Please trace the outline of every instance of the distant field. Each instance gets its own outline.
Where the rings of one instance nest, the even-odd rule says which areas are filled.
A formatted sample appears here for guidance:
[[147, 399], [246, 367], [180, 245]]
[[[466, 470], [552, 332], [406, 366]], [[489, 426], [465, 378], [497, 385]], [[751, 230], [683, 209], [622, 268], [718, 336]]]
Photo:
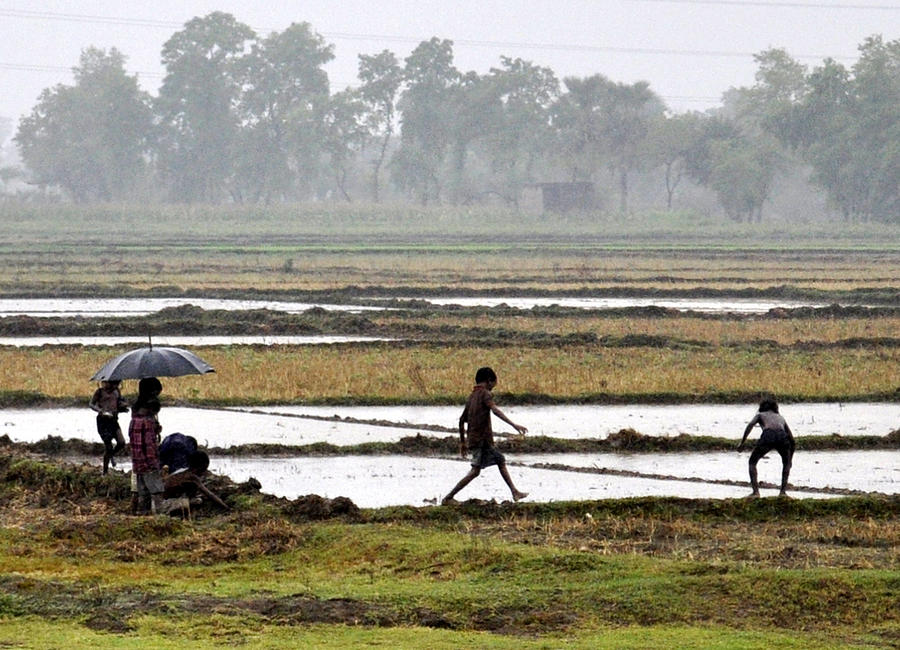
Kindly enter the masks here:
[[593, 216], [526, 216], [500, 211], [441, 208], [422, 209], [363, 206], [244, 207], [126, 206], [21, 206], [0, 205], [0, 292], [24, 291], [42, 293], [84, 289], [112, 293], [160, 287], [182, 290], [313, 291], [360, 287], [510, 289], [531, 291], [616, 290], [730, 290], [786, 286], [827, 292], [896, 287], [900, 281], [900, 227], [881, 224], [740, 224], [683, 215], [644, 215], [625, 222]]
[[[629, 312], [583, 313], [574, 311], [450, 310], [425, 307], [331, 319], [321, 316], [278, 318], [174, 313], [155, 321], [133, 318], [107, 322], [91, 334], [122, 332], [268, 334], [291, 333], [360, 334], [401, 339], [401, 344], [328, 348], [221, 348], [204, 351], [218, 371], [216, 378], [169, 381], [169, 397], [218, 403], [305, 401], [373, 402], [461, 400], [473, 368], [493, 363], [501, 373], [501, 390], [522, 399], [671, 401], [700, 399], [741, 400], [765, 391], [796, 399], [897, 399], [898, 344], [900, 295], [900, 226], [879, 224], [741, 224], [685, 215], [642, 215], [626, 221], [594, 216], [519, 215], [501, 210], [335, 205], [293, 207], [187, 206], [22, 206], [0, 205], [0, 295], [210, 296], [255, 297], [352, 303], [370, 297], [408, 297], [479, 292], [490, 295], [733, 296], [881, 305], [881, 313], [830, 311], [818, 316], [785, 313], [782, 317], [717, 317]], [[0, 350], [8, 390], [43, 393], [55, 400], [75, 399], [88, 389], [83, 383], [114, 350], [90, 349]], [[77, 318], [64, 324], [19, 319], [5, 324], [4, 333], [85, 333], [90, 326]]]

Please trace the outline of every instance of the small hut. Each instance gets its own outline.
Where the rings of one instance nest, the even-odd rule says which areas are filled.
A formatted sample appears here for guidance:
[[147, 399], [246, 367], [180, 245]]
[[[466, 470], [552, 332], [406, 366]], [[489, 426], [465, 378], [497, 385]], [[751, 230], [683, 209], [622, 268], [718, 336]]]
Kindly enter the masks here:
[[549, 182], [537, 184], [542, 190], [543, 211], [562, 213], [576, 211], [589, 211], [596, 208], [594, 186], [592, 182]]

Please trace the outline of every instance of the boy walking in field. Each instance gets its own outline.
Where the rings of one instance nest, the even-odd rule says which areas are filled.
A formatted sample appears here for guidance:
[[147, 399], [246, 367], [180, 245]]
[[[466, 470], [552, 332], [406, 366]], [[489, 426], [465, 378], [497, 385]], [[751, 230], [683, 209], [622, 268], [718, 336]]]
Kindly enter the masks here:
[[782, 474], [780, 496], [786, 496], [786, 490], [795, 447], [795, 441], [792, 433], [783, 416], [779, 415], [777, 403], [771, 399], [763, 399], [760, 404], [758, 412], [746, 426], [738, 451], [742, 451], [746, 440], [753, 427], [758, 424], [762, 429], [762, 433], [754, 448], [749, 460], [749, 472], [752, 489], [751, 497], [760, 497], [757, 474], [757, 461], [774, 448], [782, 458]]
[[481, 469], [497, 464], [500, 473], [510, 490], [514, 501], [518, 501], [526, 497], [527, 493], [517, 490], [512, 481], [507, 469], [504, 456], [495, 449], [491, 424], [491, 413], [510, 425], [520, 434], [525, 434], [528, 430], [523, 426], [514, 423], [494, 404], [491, 392], [497, 383], [497, 376], [490, 367], [482, 367], [476, 373], [475, 380], [476, 384], [466, 403], [459, 421], [460, 445], [460, 455], [465, 456], [468, 450], [472, 452], [471, 470], [457, 484], [442, 501], [443, 506], [454, 502], [454, 496], [480, 474]]

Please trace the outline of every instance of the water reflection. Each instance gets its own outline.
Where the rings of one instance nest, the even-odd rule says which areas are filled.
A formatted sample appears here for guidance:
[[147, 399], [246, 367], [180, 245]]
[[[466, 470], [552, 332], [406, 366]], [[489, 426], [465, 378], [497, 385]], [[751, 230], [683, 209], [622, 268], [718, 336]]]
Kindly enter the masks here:
[[235, 311], [265, 309], [275, 310], [290, 313], [301, 313], [313, 308], [318, 308], [330, 311], [344, 311], [356, 313], [370, 310], [383, 311], [382, 307], [370, 306], [282, 301], [197, 298], [52, 298], [16, 299], [0, 298], [0, 316], [25, 315], [40, 317], [70, 317], [74, 316], [103, 317], [135, 316], [151, 314], [166, 308], [188, 305], [193, 305], [206, 310], [220, 310]]
[[[192, 305], [208, 310], [224, 310], [228, 311], [266, 309], [290, 313], [301, 313], [313, 308], [335, 311], [359, 312], [388, 309], [380, 306], [283, 301], [198, 298], [44, 298], [20, 299], [0, 298], [0, 316], [27, 315], [38, 317], [70, 317], [74, 316], [97, 317], [124, 317], [150, 314], [165, 308]], [[678, 310], [711, 313], [763, 313], [775, 308], [824, 307], [824, 303], [791, 300], [727, 298], [604, 297], [582, 297], [457, 296], [440, 298], [435, 297], [390, 299], [399, 302], [424, 302], [436, 306], [485, 307], [489, 308], [504, 305], [517, 309], [555, 306], [580, 309], [605, 309], [656, 306]], [[389, 298], [367, 297], [366, 301], [389, 300]]]
[[[453, 436], [460, 412], [460, 407], [410, 406], [371, 407], [329, 406], [325, 407], [278, 406], [249, 409], [206, 409], [182, 407], [165, 407], [160, 415], [165, 432], [178, 431], [196, 436], [206, 446], [226, 447], [253, 443], [299, 445], [327, 442], [337, 445], [350, 445], [368, 442], [395, 442], [404, 437], [418, 435], [440, 437]], [[629, 427], [650, 436], [675, 436], [681, 433], [739, 439], [745, 425], [755, 411], [753, 406], [719, 405], [619, 406], [590, 405], [504, 406], [504, 410], [511, 418], [529, 427], [529, 434], [568, 439], [601, 438]], [[801, 403], [782, 405], [782, 410], [797, 436], [839, 434], [843, 436], [888, 434], [898, 426], [898, 405], [890, 403]], [[81, 408], [47, 409], [0, 409], [0, 435], [7, 434], [13, 441], [34, 442], [50, 435], [92, 441], [97, 439], [94, 414], [86, 407]], [[354, 420], [372, 420], [368, 422], [323, 420], [334, 416]], [[126, 394], [135, 387], [126, 382], [123, 390]], [[498, 432], [506, 431], [503, 424], [495, 426]]]
[[[508, 416], [529, 428], [529, 435], [542, 435], [563, 439], [604, 438], [623, 429], [631, 428], [645, 435], [658, 436], [676, 436], [683, 433], [698, 436], [710, 436], [739, 439], [756, 409], [756, 404], [732, 405], [693, 404], [681, 405], [501, 405]], [[900, 405], [893, 403], [797, 403], [781, 405], [781, 410], [796, 436], [838, 434], [844, 436], [871, 435], [885, 435], [900, 426]], [[375, 407], [361, 406], [322, 407], [312, 406], [291, 406], [259, 407], [258, 411], [299, 415], [326, 416], [339, 415], [346, 418], [426, 425], [439, 425], [456, 428], [461, 406], [422, 406], [408, 405]], [[498, 423], [495, 431], [509, 431], [505, 425]]]
[[[746, 453], [726, 452], [643, 454], [521, 454], [515, 459], [527, 465], [551, 464], [577, 468], [605, 468], [649, 474], [708, 480], [747, 480], [749, 449]], [[900, 466], [897, 462], [897, 452], [890, 450], [850, 450], [805, 452], [801, 450], [795, 454], [790, 475], [790, 485], [819, 489], [855, 490], [893, 494], [900, 494]], [[781, 460], [777, 453], [772, 452], [758, 462], [759, 480], [775, 483], [780, 482]]]
[[[763, 313], [776, 308], [825, 307], [827, 304], [790, 300], [769, 300], [734, 298], [672, 298], [650, 297], [645, 298], [629, 297], [513, 297], [458, 296], [443, 298], [426, 298], [420, 299], [437, 306], [455, 305], [465, 307], [496, 307], [502, 305], [517, 309], [526, 309], [555, 306], [582, 309], [614, 309], [655, 306], [683, 311], [692, 311], [708, 313], [732, 312], [737, 313]], [[413, 300], [411, 297], [400, 300]]]
[[[381, 507], [395, 505], [421, 505], [438, 502], [468, 470], [467, 462], [430, 458], [348, 456], [339, 458], [249, 459], [213, 459], [211, 469], [240, 482], [252, 476], [261, 482], [263, 492], [290, 498], [310, 494], [328, 497], [346, 496], [362, 507]], [[721, 485], [683, 481], [595, 475], [515, 466], [509, 468], [518, 488], [529, 493], [527, 500], [540, 502], [605, 499], [645, 496], [676, 496], [688, 498], [737, 498], [746, 496], [750, 487]], [[488, 468], [458, 495], [460, 501], [471, 498], [509, 500], [509, 492], [495, 468]], [[803, 498], [827, 498], [831, 496], [822, 493], [804, 493]]]

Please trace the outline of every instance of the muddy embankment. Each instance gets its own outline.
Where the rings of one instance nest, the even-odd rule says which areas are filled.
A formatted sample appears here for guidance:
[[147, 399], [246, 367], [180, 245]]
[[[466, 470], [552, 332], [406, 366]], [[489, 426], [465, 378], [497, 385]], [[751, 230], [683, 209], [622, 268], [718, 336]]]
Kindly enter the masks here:
[[[474, 316], [552, 318], [661, 318], [692, 317], [710, 320], [793, 319], [885, 318], [900, 316], [900, 307], [827, 306], [770, 309], [766, 314], [701, 313], [651, 306], [596, 310], [553, 306], [522, 310], [505, 306], [483, 307], [436, 306], [428, 303], [400, 301], [380, 304], [391, 309], [390, 322], [376, 322], [377, 316], [325, 310], [317, 307], [295, 314], [266, 309], [240, 311], [206, 310], [189, 304], [166, 308], [149, 315], [121, 317], [44, 317], [17, 315], [0, 318], [0, 336], [11, 337], [62, 336], [101, 337], [105, 336], [190, 335], [217, 336], [333, 335], [376, 336], [397, 339], [392, 345], [408, 345], [424, 342], [453, 345], [460, 344], [499, 347], [523, 345], [538, 347], [597, 345], [608, 347], [647, 347], [681, 349], [714, 348], [715, 344], [707, 341], [655, 335], [635, 334], [620, 336], [601, 336], [588, 332], [561, 334], [538, 331], [523, 332], [510, 328], [467, 327], [454, 324], [432, 325], [422, 322], [423, 314], [450, 315], [462, 319]], [[900, 337], [855, 337], [834, 341], [804, 341], [782, 344], [769, 340], [728, 343], [728, 347], [739, 347], [813, 350], [831, 348], [900, 347]]]
[[[670, 453], [733, 451], [738, 443], [733, 439], [685, 434], [674, 436], [648, 436], [631, 429], [623, 429], [604, 438], [563, 439], [544, 436], [498, 436], [496, 446], [503, 453], [521, 454], [622, 453]], [[453, 457], [458, 453], [459, 436], [434, 437], [415, 434], [393, 442], [370, 442], [348, 445], [336, 445], [325, 441], [305, 445], [265, 444], [239, 444], [226, 447], [211, 447], [206, 451], [217, 456], [240, 457], [280, 457], [374, 455], [393, 455]], [[805, 436], [797, 438], [797, 451], [896, 450], [900, 450], [900, 428], [884, 436]], [[35, 442], [13, 443], [6, 434], [0, 437], [0, 444], [50, 456], [102, 456], [103, 444], [74, 439], [65, 440], [58, 436], [51, 436]], [[425, 429], [449, 431], [446, 427], [420, 425], [407, 425], [411, 429]], [[311, 418], [337, 422], [362, 422], [357, 420], [335, 416], [330, 418]], [[364, 421], [368, 424], [387, 424], [379, 421]], [[390, 423], [394, 427], [403, 428], [404, 424]]]
[[[177, 286], [165, 285], [144, 289], [119, 286], [93, 286], [59, 284], [53, 287], [41, 285], [30, 288], [27, 283], [21, 283], [11, 290], [0, 290], [0, 298], [182, 298], [188, 301], [192, 298], [213, 298], [243, 300], [295, 301], [316, 303], [355, 304], [390, 305], [390, 299], [417, 298], [423, 299], [465, 295], [492, 297], [503, 295], [542, 298], [553, 298], [561, 295], [558, 290], [514, 285], [479, 288], [456, 285], [428, 287], [385, 285], [347, 286], [340, 289], [326, 289], [317, 291], [233, 289], [210, 288], [201, 290], [184, 290]], [[633, 286], [634, 279], [621, 278], [622, 287], [583, 287], [565, 290], [564, 296], [583, 298], [704, 298], [725, 300], [730, 299], [772, 299], [823, 304], [876, 305], [896, 308], [900, 301], [900, 289], [890, 286], [827, 290], [781, 285], [758, 288], [753, 287], [720, 289], [696, 286], [697, 279], [672, 276], [654, 276], [643, 280], [673, 285], [690, 284], [687, 288], [654, 288]], [[729, 277], [728, 282], [753, 284], [754, 278]], [[407, 306], [410, 302], [402, 299], [397, 306]], [[610, 278], [609, 283], [615, 283], [618, 279]]]
[[[502, 520], [514, 511], [529, 516], [583, 516], [589, 512], [596, 516], [624, 516], [719, 517], [755, 520], [788, 516], [822, 516], [830, 513], [865, 517], [894, 516], [900, 512], [900, 496], [867, 494], [852, 490], [830, 489], [831, 494], [853, 497], [846, 500], [802, 500], [766, 499], [758, 505], [743, 499], [708, 500], [673, 497], [648, 497], [576, 502], [520, 503], [468, 500], [449, 508], [394, 506], [372, 510], [362, 510], [346, 497], [326, 498], [313, 494], [291, 499], [264, 494], [255, 478], [238, 484], [227, 477], [212, 474], [203, 480], [230, 508], [229, 513], [253, 512], [294, 521], [305, 521], [338, 517], [354, 521], [452, 521], [461, 517]], [[29, 445], [12, 444], [0, 439], [0, 511], [8, 518], [31, 510], [45, 508], [90, 512], [95, 501], [102, 500], [122, 515], [130, 511], [130, 482], [128, 473], [112, 471], [104, 476], [95, 464], [71, 462], [31, 450]], [[199, 518], [227, 514], [213, 503], [207, 501], [191, 509]], [[95, 533], [102, 536], [109, 532], [100, 527]], [[80, 530], [79, 535], [90, 535], [92, 530]], [[772, 489], [776, 486], [763, 482], [762, 487]]]

